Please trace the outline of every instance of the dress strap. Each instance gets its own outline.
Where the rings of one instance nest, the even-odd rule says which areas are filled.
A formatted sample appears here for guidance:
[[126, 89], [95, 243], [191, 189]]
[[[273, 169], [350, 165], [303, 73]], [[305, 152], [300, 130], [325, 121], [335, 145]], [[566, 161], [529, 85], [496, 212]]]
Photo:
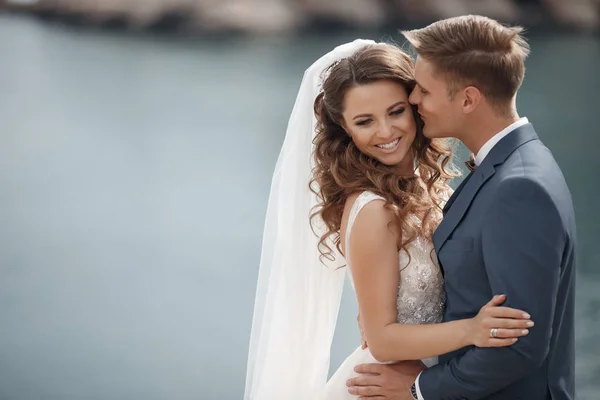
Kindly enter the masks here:
[[386, 200], [383, 197], [369, 191], [364, 191], [357, 197], [350, 211], [347, 225], [345, 238], [346, 260], [348, 260], [349, 256], [349, 245], [350, 233], [353, 225], [360, 211], [369, 203], [374, 200]]

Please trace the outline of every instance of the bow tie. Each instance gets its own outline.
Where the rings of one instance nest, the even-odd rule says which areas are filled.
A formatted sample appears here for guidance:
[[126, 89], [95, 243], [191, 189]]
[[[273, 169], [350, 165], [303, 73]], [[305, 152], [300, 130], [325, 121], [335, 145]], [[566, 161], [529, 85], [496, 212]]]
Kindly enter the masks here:
[[466, 161], [465, 160], [465, 164], [470, 171], [473, 172], [477, 169], [477, 166], [475, 162], [475, 158], [473, 153], [471, 153], [470, 160]]

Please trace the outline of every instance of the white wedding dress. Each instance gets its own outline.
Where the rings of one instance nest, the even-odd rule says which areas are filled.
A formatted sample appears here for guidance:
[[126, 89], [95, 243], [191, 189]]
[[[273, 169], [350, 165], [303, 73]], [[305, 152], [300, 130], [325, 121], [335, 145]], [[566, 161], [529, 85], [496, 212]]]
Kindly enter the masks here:
[[[445, 303], [445, 294], [442, 275], [438, 265], [433, 246], [430, 242], [419, 237], [407, 246], [411, 262], [405, 251], [400, 251], [399, 266], [402, 270], [399, 283], [397, 303], [397, 322], [405, 324], [430, 324], [442, 322]], [[359, 396], [349, 394], [346, 385], [347, 380], [358, 375], [354, 371], [355, 366], [365, 363], [378, 363], [368, 348], [364, 350], [359, 346], [342, 364], [327, 383], [323, 395], [319, 400], [346, 400], [355, 399]], [[350, 212], [345, 236], [346, 250], [348, 259], [349, 240], [352, 227], [357, 216], [363, 207], [371, 201], [384, 198], [367, 191], [360, 194], [353, 205]], [[434, 365], [437, 361], [437, 357], [422, 361], [428, 366]]]

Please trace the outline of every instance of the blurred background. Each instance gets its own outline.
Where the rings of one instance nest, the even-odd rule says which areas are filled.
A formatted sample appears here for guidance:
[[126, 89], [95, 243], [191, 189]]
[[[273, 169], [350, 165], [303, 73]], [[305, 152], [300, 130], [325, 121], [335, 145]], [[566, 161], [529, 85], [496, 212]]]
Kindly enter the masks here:
[[[316, 59], [339, 44], [358, 37], [403, 43], [397, 29], [421, 26], [436, 19], [468, 13], [478, 13], [527, 26], [531, 49], [526, 80], [519, 97], [520, 113], [529, 118], [562, 167], [573, 194], [579, 229], [577, 313], [577, 384], [580, 400], [598, 400], [600, 388], [600, 215], [595, 205], [600, 195], [597, 124], [600, 62], [599, 0], [132, 0], [0, 0], [0, 323], [0, 400], [242, 399], [247, 353], [265, 210], [272, 173], [304, 70]], [[347, 284], [333, 348], [332, 371], [359, 343], [354, 295]], [[463, 147], [456, 158], [466, 158]]]

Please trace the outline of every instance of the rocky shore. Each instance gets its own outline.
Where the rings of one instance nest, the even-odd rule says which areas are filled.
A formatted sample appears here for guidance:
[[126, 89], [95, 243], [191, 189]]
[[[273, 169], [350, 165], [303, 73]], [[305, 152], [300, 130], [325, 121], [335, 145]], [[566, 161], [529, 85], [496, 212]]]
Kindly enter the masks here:
[[251, 34], [275, 34], [298, 31], [315, 24], [326, 26], [343, 26], [359, 28], [377, 28], [403, 21], [423, 23], [452, 16], [473, 13], [485, 15], [510, 23], [516, 22], [534, 26], [539, 24], [552, 25], [580, 30], [597, 31], [600, 26], [600, 0], [287, 0], [0, 0], [0, 9], [29, 12], [42, 15], [73, 20], [86, 24], [115, 24], [134, 29], [149, 29], [160, 27], [195, 34], [214, 32], [239, 32]]

